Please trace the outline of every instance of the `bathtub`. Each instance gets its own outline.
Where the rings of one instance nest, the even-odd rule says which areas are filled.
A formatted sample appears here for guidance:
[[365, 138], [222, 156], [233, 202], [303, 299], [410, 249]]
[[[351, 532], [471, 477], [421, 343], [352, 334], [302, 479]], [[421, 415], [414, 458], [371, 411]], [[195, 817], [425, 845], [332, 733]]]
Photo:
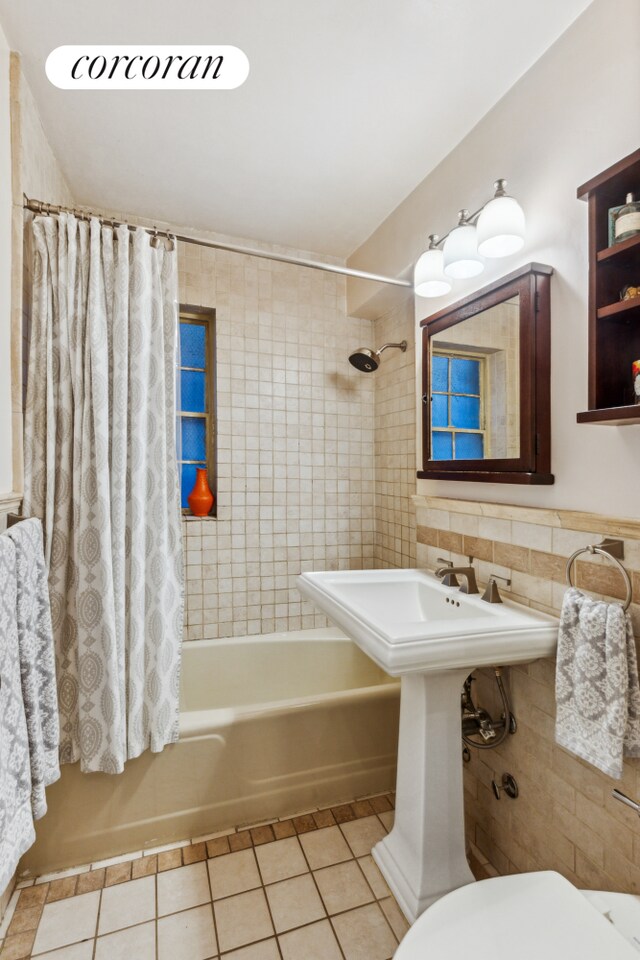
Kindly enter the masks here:
[[191, 641], [183, 646], [180, 740], [159, 754], [146, 753], [127, 764], [123, 775], [81, 774], [78, 765], [64, 765], [61, 779], [47, 790], [48, 814], [36, 824], [37, 841], [21, 862], [20, 875], [37, 875], [267, 819], [289, 816], [298, 812], [393, 789], [395, 782], [400, 686], [335, 628], [219, 640]]

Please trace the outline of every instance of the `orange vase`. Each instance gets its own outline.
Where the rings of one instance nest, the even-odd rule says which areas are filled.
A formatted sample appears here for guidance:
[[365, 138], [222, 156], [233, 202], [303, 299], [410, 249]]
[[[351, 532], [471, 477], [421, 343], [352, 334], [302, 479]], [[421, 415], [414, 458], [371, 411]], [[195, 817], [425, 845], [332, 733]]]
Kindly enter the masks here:
[[195, 484], [187, 499], [192, 514], [197, 517], [204, 517], [208, 515], [212, 507], [214, 501], [214, 497], [208, 485], [207, 472], [206, 468], [197, 468]]

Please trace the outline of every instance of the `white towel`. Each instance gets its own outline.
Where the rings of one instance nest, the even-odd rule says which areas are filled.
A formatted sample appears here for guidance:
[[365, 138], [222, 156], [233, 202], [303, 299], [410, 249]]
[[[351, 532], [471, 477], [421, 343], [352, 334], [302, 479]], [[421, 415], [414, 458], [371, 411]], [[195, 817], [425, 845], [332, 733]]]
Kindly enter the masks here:
[[560, 622], [556, 674], [556, 692], [557, 710], [555, 736], [559, 744], [614, 778], [621, 779], [623, 771], [623, 757], [640, 757], [640, 688], [635, 643], [630, 619], [620, 604], [594, 600], [571, 587], [565, 592]]
[[8, 537], [0, 536], [0, 892], [6, 888], [14, 873], [20, 858], [35, 840], [31, 801], [31, 778], [27, 727], [22, 694], [19, 655], [17, 623], [17, 594], [15, 546]]
[[58, 749], [59, 745], [59, 723], [54, 646], [41, 520], [32, 518], [21, 521], [8, 529], [5, 534], [14, 542], [16, 557], [17, 596], [17, 619], [22, 689], [29, 741], [33, 815], [36, 820], [45, 815], [47, 809], [45, 787], [56, 781], [60, 776]]

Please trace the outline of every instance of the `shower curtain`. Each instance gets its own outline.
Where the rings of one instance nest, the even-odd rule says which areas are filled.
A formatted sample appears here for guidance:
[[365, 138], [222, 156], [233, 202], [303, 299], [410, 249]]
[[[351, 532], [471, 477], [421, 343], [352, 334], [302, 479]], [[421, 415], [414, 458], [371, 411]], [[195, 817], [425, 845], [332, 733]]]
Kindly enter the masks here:
[[33, 219], [33, 296], [25, 423], [25, 490], [23, 514], [43, 519], [56, 656], [62, 762], [80, 761], [82, 771], [122, 772], [125, 761], [147, 750], [158, 751], [177, 738], [179, 669], [184, 600], [180, 508], [176, 455], [175, 380], [177, 341], [177, 256], [143, 230], [106, 226], [93, 217], [89, 223], [68, 214]]

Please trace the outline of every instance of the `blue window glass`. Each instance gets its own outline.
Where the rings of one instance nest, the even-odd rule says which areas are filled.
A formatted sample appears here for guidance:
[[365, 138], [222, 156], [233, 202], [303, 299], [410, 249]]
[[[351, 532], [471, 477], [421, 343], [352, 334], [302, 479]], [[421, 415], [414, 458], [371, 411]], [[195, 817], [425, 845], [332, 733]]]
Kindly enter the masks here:
[[450, 460], [453, 458], [452, 449], [452, 433], [443, 431], [434, 431], [431, 436], [432, 442], [432, 460]]
[[470, 459], [483, 459], [484, 455], [483, 448], [483, 436], [480, 434], [456, 432], [455, 457], [456, 460]]
[[440, 356], [432, 355], [432, 390], [438, 392], [446, 392], [448, 389], [448, 378], [449, 358]]
[[181, 434], [182, 446], [182, 459], [190, 461], [198, 461], [202, 462], [206, 460], [206, 425], [204, 419], [184, 416], [182, 419], [182, 430]]
[[451, 425], [460, 428], [480, 429], [480, 398], [451, 395]]
[[204, 370], [206, 366], [205, 356], [206, 342], [206, 333], [204, 325], [184, 322], [180, 323], [180, 364], [184, 367], [192, 367]]
[[449, 425], [448, 406], [448, 395], [432, 394], [432, 426], [437, 427], [445, 427]]
[[480, 362], [477, 360], [469, 359], [451, 358], [451, 393], [457, 393], [472, 394], [479, 395], [480, 391]]
[[181, 464], [181, 496], [182, 508], [185, 509], [189, 507], [187, 499], [194, 486], [196, 477], [196, 464]]
[[206, 412], [205, 399], [205, 373], [181, 370], [181, 392], [180, 403], [182, 411], [201, 412]]

